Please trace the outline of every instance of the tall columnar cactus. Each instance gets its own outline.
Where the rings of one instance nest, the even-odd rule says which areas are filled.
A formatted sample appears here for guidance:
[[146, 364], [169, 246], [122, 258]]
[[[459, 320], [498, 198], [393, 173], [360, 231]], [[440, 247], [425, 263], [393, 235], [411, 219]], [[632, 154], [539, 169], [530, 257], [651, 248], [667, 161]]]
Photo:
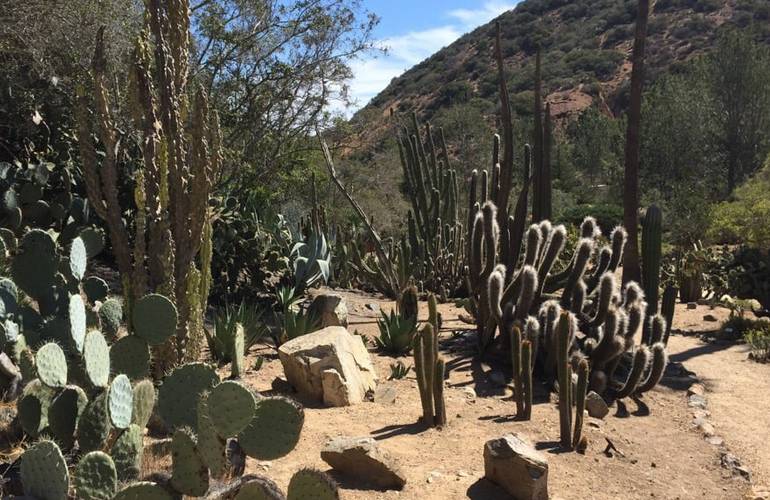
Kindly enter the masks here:
[[[118, 200], [118, 187], [123, 170], [118, 157], [118, 135], [108, 93], [110, 79], [106, 65], [104, 31], [98, 31], [92, 69], [93, 79], [94, 113], [89, 112], [89, 103], [84, 86], [79, 90], [78, 137], [88, 196], [95, 213], [106, 222], [119, 270], [123, 280], [124, 302], [130, 317], [133, 304], [149, 291], [165, 293], [175, 303], [179, 316], [174, 344], [155, 348], [155, 364], [159, 366], [159, 373], [195, 354], [202, 337], [201, 325], [207, 297], [208, 270], [198, 268], [198, 261], [205, 268], [210, 258], [209, 243], [203, 240], [210, 238], [208, 204], [210, 192], [221, 165], [219, 125], [216, 113], [209, 110], [208, 99], [202, 88], [191, 93], [187, 87], [187, 59], [189, 55], [189, 6], [187, 1], [165, 2], [150, 0], [147, 4], [147, 20], [153, 43], [146, 34], [138, 40], [131, 69], [131, 95], [134, 125], [144, 138], [141, 142], [143, 165], [134, 178], [136, 207], [134, 234], [130, 235], [122, 217], [125, 211]], [[103, 160], [97, 156], [91, 128], [93, 122], [97, 123], [99, 137], [104, 150]], [[185, 125], [185, 116], [189, 116], [189, 125]]]
[[415, 369], [423, 412], [423, 422], [430, 426], [442, 427], [446, 425], [446, 410], [443, 390], [446, 366], [444, 360], [438, 356], [438, 342], [437, 333], [432, 324], [428, 323], [418, 333], [415, 340], [414, 355]]
[[662, 211], [657, 207], [653, 205], [647, 209], [642, 225], [642, 246], [641, 250], [642, 258], [642, 284], [648, 304], [648, 312], [655, 315], [658, 311], [658, 306], [660, 282], [660, 275], [662, 252]]
[[412, 206], [408, 216], [408, 240], [401, 245], [407, 248], [408, 257], [414, 264], [415, 279], [422, 281], [427, 290], [446, 296], [461, 285], [461, 281], [464, 244], [461, 240], [462, 226], [458, 218], [458, 187], [456, 171], [451, 167], [443, 130], [438, 129], [438, 145], [430, 124], [426, 124], [424, 136], [420, 131], [417, 117], [413, 113], [411, 131], [406, 125], [399, 127], [397, 138], [406, 192]]
[[570, 349], [573, 341], [575, 326], [575, 318], [565, 311], [561, 315], [556, 326], [557, 344], [557, 363], [559, 394], [558, 401], [560, 420], [560, 438], [561, 446], [566, 449], [571, 449], [572, 445], [572, 369], [569, 360]]
[[538, 222], [551, 218], [552, 208], [551, 148], [552, 144], [552, 120], [550, 114], [550, 104], [546, 104], [544, 110], [541, 70], [541, 54], [539, 49], [536, 57], [534, 103], [533, 157], [532, 188], [532, 222]]
[[578, 363], [578, 377], [575, 396], [576, 397], [575, 420], [572, 444], [573, 448], [579, 451], [584, 451], [587, 445], [587, 441], [586, 437], [582, 435], [582, 429], [584, 417], [589, 372], [589, 368], [587, 360], [583, 359]]

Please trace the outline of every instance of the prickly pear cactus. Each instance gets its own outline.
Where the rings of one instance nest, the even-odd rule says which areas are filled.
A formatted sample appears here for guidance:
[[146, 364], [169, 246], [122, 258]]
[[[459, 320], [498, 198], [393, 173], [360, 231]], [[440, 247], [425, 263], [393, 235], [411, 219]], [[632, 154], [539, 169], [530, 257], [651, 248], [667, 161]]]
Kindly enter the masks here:
[[97, 301], [101, 302], [105, 300], [109, 292], [109, 285], [102, 279], [95, 276], [91, 276], [83, 281], [82, 288], [89, 302], [92, 304], [96, 303]]
[[21, 479], [25, 495], [42, 500], [64, 500], [68, 499], [69, 481], [69, 475], [66, 462], [58, 446], [53, 441], [43, 440], [26, 450], [22, 456], [20, 469]]
[[86, 310], [82, 297], [78, 294], [75, 294], [70, 297], [68, 310], [69, 332], [69, 343], [77, 353], [82, 353], [84, 346], [87, 325]]
[[253, 419], [249, 424], [238, 436], [239, 443], [244, 452], [249, 456], [261, 460], [273, 460], [286, 455], [297, 445], [304, 422], [304, 412], [301, 406], [291, 400], [281, 397], [261, 398], [257, 403]]
[[256, 401], [252, 392], [239, 382], [235, 381], [225, 381], [213, 388], [209, 394], [208, 401], [209, 413], [220, 437], [225, 439], [235, 436], [247, 427], [253, 419], [256, 406]]
[[76, 280], [81, 281], [85, 275], [87, 264], [87, 255], [86, 246], [83, 240], [79, 237], [77, 237], [71, 243], [69, 255], [69, 263], [71, 274]]
[[36, 354], [36, 364], [38, 376], [42, 383], [51, 388], [59, 388], [64, 386], [67, 382], [68, 367], [66, 357], [63, 350], [56, 343], [47, 343], [40, 348]]
[[147, 342], [141, 338], [135, 335], [128, 335], [121, 338], [110, 347], [110, 361], [113, 371], [119, 373], [123, 373], [132, 380], [140, 380], [148, 376], [150, 368], [151, 355]]
[[155, 405], [156, 399], [155, 389], [151, 380], [141, 380], [134, 385], [133, 392], [133, 405], [132, 422], [141, 428], [145, 428], [150, 419]]
[[26, 233], [20, 241], [18, 251], [11, 264], [11, 272], [15, 283], [28, 295], [35, 298], [47, 295], [54, 284], [56, 274], [58, 270], [59, 260], [56, 243], [50, 234], [37, 228]]
[[195, 429], [197, 422], [197, 410], [198, 400], [205, 391], [209, 391], [220, 382], [215, 368], [203, 363], [190, 363], [178, 367], [168, 376], [164, 380], [158, 391], [158, 410], [159, 414], [169, 428], [173, 429], [184, 427]]
[[89, 402], [84, 410], [78, 423], [78, 443], [82, 452], [94, 451], [104, 448], [109, 438], [112, 427], [110, 420], [107, 402], [107, 391], [103, 391]]
[[133, 389], [129, 379], [125, 374], [120, 374], [114, 378], [110, 386], [108, 396], [108, 405], [111, 422], [115, 428], [122, 429], [126, 429], [131, 423], [133, 407]]
[[66, 387], [56, 395], [51, 404], [48, 411], [48, 422], [51, 434], [56, 440], [61, 445], [66, 449], [70, 449], [74, 444], [78, 419], [84, 410], [88, 402], [86, 394], [80, 387], [72, 385]]
[[254, 476], [251, 478], [243, 477], [244, 482], [239, 486], [238, 491], [233, 500], [286, 500], [285, 496], [273, 481], [264, 477]]
[[34, 379], [27, 384], [17, 404], [18, 418], [24, 432], [31, 437], [37, 437], [42, 431], [48, 427], [48, 410], [55, 394], [53, 390], [47, 387], [38, 379]]
[[224, 472], [227, 465], [225, 447], [227, 442], [219, 436], [210, 415], [208, 400], [209, 396], [209, 392], [204, 392], [201, 396], [198, 402], [197, 412], [198, 418], [197, 426], [198, 432], [198, 450], [203, 461], [209, 469], [213, 477], [220, 477]]
[[163, 487], [153, 482], [145, 481], [130, 483], [122, 489], [114, 496], [113, 500], [174, 500], [174, 497]]
[[83, 358], [86, 376], [90, 384], [96, 387], [105, 387], [108, 385], [110, 370], [110, 350], [104, 337], [99, 331], [91, 331], [86, 333], [83, 348]]
[[117, 486], [117, 474], [115, 465], [111, 457], [106, 453], [99, 451], [93, 451], [82, 457], [75, 470], [74, 481], [74, 486], [77, 498], [84, 500], [111, 500], [115, 494]]
[[143, 454], [143, 430], [134, 424], [130, 424], [119, 436], [112, 447], [110, 453], [114, 461], [119, 481], [135, 480], [140, 474]]
[[116, 337], [123, 317], [123, 311], [121, 303], [116, 299], [109, 299], [104, 301], [100, 307], [98, 313], [102, 329], [105, 334], [111, 338]]
[[158, 294], [150, 294], [141, 298], [134, 304], [132, 316], [133, 322], [133, 326], [135, 333], [146, 341], [149, 345], [159, 345], [164, 343], [171, 335], [175, 333], [177, 324], [177, 310], [173, 303], [165, 296]]
[[339, 492], [336, 483], [326, 474], [320, 471], [313, 469], [302, 469], [294, 474], [289, 482], [287, 500], [339, 500]]
[[198, 452], [198, 444], [194, 433], [188, 428], [178, 428], [172, 438], [172, 477], [170, 483], [175, 490], [186, 495], [195, 496], [203, 496], [209, 488], [209, 472]]

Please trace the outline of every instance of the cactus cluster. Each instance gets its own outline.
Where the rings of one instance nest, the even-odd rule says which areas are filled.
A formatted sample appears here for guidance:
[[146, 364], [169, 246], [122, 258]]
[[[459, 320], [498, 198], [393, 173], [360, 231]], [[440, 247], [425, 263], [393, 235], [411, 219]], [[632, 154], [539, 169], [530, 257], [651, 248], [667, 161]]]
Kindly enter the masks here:
[[443, 129], [438, 128], [438, 146], [434, 137], [434, 132], [429, 123], [425, 125], [425, 135], [421, 134], [416, 114], [412, 114], [412, 130], [405, 125], [399, 127], [397, 138], [406, 192], [412, 207], [407, 216], [408, 237], [400, 242], [399, 256], [411, 264], [415, 279], [422, 282], [425, 289], [446, 297], [455, 292], [462, 284], [462, 271], [464, 255], [463, 229], [458, 216], [458, 186], [456, 170], [451, 167]]
[[[238, 449], [247, 456], [263, 460], [273, 460], [288, 454], [297, 444], [304, 421], [304, 411], [297, 403], [282, 397], [261, 397], [236, 380], [220, 381], [213, 367], [199, 363], [178, 366], [164, 381], [158, 393], [158, 413], [172, 433], [170, 444], [171, 475], [154, 474], [149, 481], [137, 481], [140, 473], [143, 431], [152, 411], [155, 393], [152, 383], [146, 379], [133, 386], [123, 374], [115, 377], [109, 387], [99, 392], [89, 401], [82, 392], [53, 388], [37, 382], [27, 386], [39, 393], [45, 390], [49, 396], [60, 390], [52, 399], [40, 404], [48, 407], [50, 430], [54, 427], [52, 414], [59, 400], [65, 396], [67, 401], [59, 406], [78, 412], [76, 425], [80, 456], [70, 478], [66, 461], [60, 447], [61, 437], [54, 435], [57, 442], [42, 439], [25, 451], [21, 458], [21, 478], [25, 494], [46, 499], [66, 499], [72, 486], [78, 498], [105, 499], [200, 497], [222, 498], [286, 498], [270, 480], [256, 476], [245, 476], [232, 481], [219, 491], [210, 487], [212, 478], [223, 478], [228, 468], [228, 453]], [[325, 474], [312, 470], [302, 470], [295, 474], [289, 486], [288, 498], [338, 498], [337, 487]], [[260, 491], [270, 496], [258, 496]]]
[[[88, 198], [94, 211], [106, 224], [118, 268], [123, 281], [123, 295], [130, 331], [135, 328], [133, 311], [136, 303], [149, 292], [162, 293], [172, 301], [177, 310], [176, 335], [153, 349], [156, 379], [177, 364], [197, 357], [203, 338], [203, 317], [211, 281], [209, 268], [212, 255], [209, 197], [222, 163], [218, 116], [209, 108], [207, 95], [202, 88], [188, 89], [189, 30], [190, 14], [187, 2], [163, 2], [153, 0], [147, 2], [145, 30], [137, 41], [130, 72], [128, 93], [134, 127], [141, 136], [142, 165], [133, 174], [134, 192], [133, 235], [129, 235], [130, 226], [123, 223], [124, 208], [118, 196], [121, 175], [127, 175], [118, 155], [120, 131], [113, 116], [112, 102], [103, 28], [97, 33], [92, 68], [93, 82], [85, 82], [78, 88], [77, 133]], [[105, 154], [98, 156], [91, 124], [95, 124]], [[87, 86], [94, 98], [89, 100]], [[155, 337], [148, 340], [154, 346]]]
[[429, 298], [429, 320], [416, 335], [414, 343], [414, 365], [423, 413], [422, 422], [429, 426], [444, 427], [447, 422], [446, 408], [444, 396], [444, 381], [446, 374], [446, 368], [445, 361], [438, 355], [438, 336], [440, 328], [440, 317], [437, 311], [437, 302], [435, 296], [431, 294]]

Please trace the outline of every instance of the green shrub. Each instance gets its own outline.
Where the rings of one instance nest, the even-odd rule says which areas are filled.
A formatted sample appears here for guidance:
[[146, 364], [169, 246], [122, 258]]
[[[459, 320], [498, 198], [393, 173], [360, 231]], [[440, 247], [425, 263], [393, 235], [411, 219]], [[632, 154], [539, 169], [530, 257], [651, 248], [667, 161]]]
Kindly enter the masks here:
[[735, 190], [732, 200], [718, 204], [711, 213], [711, 225], [707, 233], [710, 238], [721, 243], [742, 243], [765, 251], [770, 250], [770, 197], [768, 193], [770, 189], [770, 159], [760, 171]]
[[756, 361], [761, 362], [766, 362], [770, 361], [770, 323], [763, 321], [758, 327], [750, 330], [745, 333], [744, 337], [751, 350], [751, 358]]
[[586, 204], [578, 205], [564, 212], [561, 222], [568, 223], [575, 226], [579, 226], [586, 216], [590, 216], [595, 218], [604, 235], [609, 235], [615, 226], [622, 225], [623, 219], [623, 207], [618, 205], [610, 204], [598, 203], [596, 204]]

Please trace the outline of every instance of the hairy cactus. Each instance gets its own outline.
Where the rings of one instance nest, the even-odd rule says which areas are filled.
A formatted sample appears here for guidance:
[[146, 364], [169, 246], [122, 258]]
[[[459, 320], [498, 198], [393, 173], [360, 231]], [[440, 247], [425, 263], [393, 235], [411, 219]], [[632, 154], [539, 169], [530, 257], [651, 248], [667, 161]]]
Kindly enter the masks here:
[[443, 389], [445, 374], [445, 361], [438, 356], [438, 345], [437, 332], [432, 324], [428, 323], [418, 333], [415, 340], [414, 353], [415, 369], [423, 412], [422, 420], [427, 425], [441, 427], [446, 426], [446, 413]]
[[576, 397], [575, 412], [575, 421], [572, 442], [572, 447], [578, 451], [585, 450], [586, 446], [586, 438], [582, 434], [582, 428], [583, 424], [589, 373], [589, 368], [588, 363], [585, 359], [581, 359], [578, 365], [578, 377], [575, 396]]

